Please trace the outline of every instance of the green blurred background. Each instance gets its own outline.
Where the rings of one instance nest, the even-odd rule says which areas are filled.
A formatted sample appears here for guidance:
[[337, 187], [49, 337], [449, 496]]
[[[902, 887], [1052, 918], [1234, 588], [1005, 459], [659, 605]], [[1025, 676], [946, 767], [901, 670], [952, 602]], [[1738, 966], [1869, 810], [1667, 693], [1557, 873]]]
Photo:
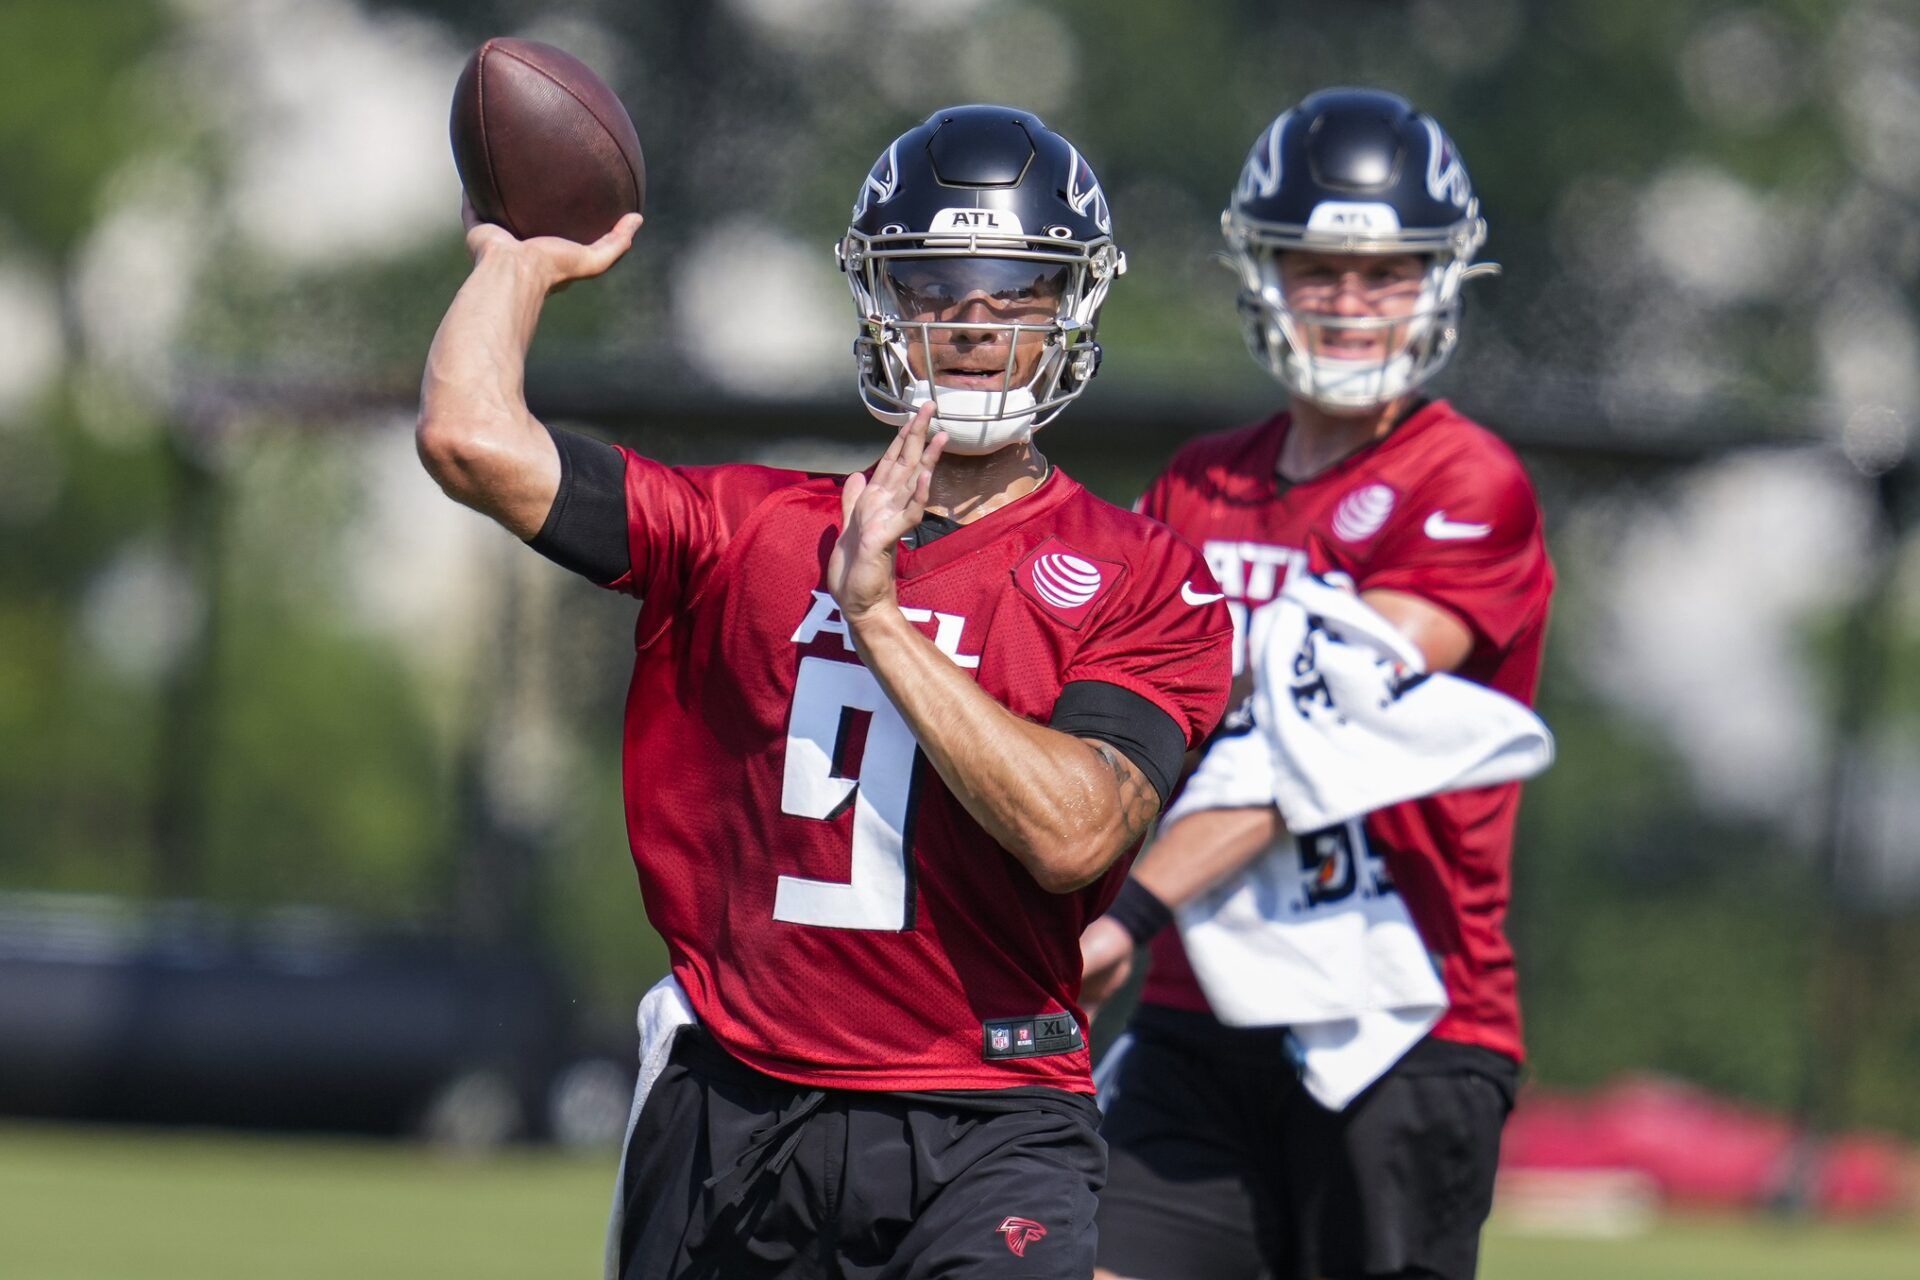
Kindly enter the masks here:
[[1062, 464], [1125, 503], [1184, 437], [1263, 415], [1278, 395], [1241, 348], [1215, 222], [1247, 145], [1270, 117], [1312, 88], [1357, 81], [1401, 90], [1448, 125], [1473, 172], [1506, 277], [1477, 293], [1445, 393], [1520, 445], [1541, 486], [1561, 578], [1542, 702], [1561, 760], [1526, 792], [1512, 913], [1535, 1081], [1578, 1088], [1634, 1071], [1662, 1071], [1814, 1122], [1920, 1136], [1920, 587], [1907, 448], [1920, 406], [1920, 18], [1911, 0], [1346, 0], [1342, 3], [819, 0], [542, 4], [356, 0], [11, 0], [0, 8], [0, 791], [0, 891], [30, 903], [196, 901], [251, 918], [300, 906], [383, 929], [522, 948], [556, 964], [591, 1034], [618, 1045], [635, 999], [665, 968], [642, 914], [622, 834], [617, 749], [633, 606], [580, 584], [441, 497], [412, 461], [411, 406], [428, 339], [465, 269], [444, 112], [462, 58], [489, 34], [558, 42], [601, 71], [629, 103], [650, 163], [649, 222], [628, 262], [550, 305], [529, 379], [536, 410], [676, 461], [751, 458], [851, 469], [877, 438], [852, 394], [852, 312], [829, 250], [873, 154], [940, 104], [997, 99], [1033, 108], [1079, 144], [1103, 178], [1132, 267], [1106, 308], [1102, 377], [1043, 441]]

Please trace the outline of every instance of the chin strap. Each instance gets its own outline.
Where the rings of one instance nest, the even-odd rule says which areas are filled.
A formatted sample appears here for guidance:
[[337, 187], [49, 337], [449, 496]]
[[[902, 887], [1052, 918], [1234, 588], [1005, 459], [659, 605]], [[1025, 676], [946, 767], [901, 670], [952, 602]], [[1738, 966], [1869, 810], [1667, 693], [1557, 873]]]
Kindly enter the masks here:
[[1001, 391], [939, 387], [916, 379], [907, 398], [916, 411], [931, 401], [937, 409], [932, 429], [948, 433], [948, 452], [967, 454], [987, 454], [1033, 435], [1037, 403], [1032, 391], [1024, 387]]
[[1302, 396], [1328, 409], [1359, 411], [1388, 403], [1409, 391], [1413, 386], [1414, 360], [1410, 353], [1403, 352], [1384, 361], [1349, 362], [1289, 352], [1290, 374]]

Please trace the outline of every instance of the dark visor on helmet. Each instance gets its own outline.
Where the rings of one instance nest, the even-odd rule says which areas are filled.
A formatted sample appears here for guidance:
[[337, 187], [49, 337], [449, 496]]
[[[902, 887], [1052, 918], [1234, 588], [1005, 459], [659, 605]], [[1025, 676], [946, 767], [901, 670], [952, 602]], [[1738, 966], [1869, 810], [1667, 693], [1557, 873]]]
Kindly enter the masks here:
[[1040, 260], [967, 256], [933, 258], [888, 258], [879, 273], [903, 320], [943, 319], [956, 314], [977, 298], [985, 301], [994, 312], [1018, 313], [1045, 308], [1051, 314], [1065, 294], [1074, 268], [1069, 264]]

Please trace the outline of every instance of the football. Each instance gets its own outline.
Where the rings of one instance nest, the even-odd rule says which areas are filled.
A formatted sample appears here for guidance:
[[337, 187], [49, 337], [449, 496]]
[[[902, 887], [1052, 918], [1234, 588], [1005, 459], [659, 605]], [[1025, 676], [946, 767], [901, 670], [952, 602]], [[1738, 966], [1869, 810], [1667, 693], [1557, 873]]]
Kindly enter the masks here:
[[471, 205], [482, 220], [500, 225], [518, 237], [555, 236], [587, 244], [610, 230], [622, 215], [643, 210], [646, 170], [635, 127], [620, 100], [590, 68], [566, 52], [547, 44], [515, 38], [493, 38], [481, 46], [468, 61], [456, 85], [449, 123], [454, 160]]

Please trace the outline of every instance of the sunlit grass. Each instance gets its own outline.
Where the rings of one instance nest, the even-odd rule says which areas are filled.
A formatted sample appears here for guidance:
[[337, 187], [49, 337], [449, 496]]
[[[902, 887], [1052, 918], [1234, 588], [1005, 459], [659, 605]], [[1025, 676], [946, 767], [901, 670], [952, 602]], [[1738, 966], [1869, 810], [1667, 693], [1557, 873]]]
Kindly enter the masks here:
[[[353, 1280], [594, 1276], [598, 1271], [614, 1162], [611, 1151], [582, 1157], [523, 1150], [485, 1159], [456, 1158], [395, 1142], [9, 1123], [0, 1126], [0, 1275], [9, 1280]], [[1648, 1235], [1617, 1241], [1522, 1236], [1498, 1224], [1488, 1233], [1482, 1280], [1902, 1280], [1920, 1274], [1920, 1231], [1913, 1226], [1793, 1226], [1741, 1219], [1692, 1218], [1664, 1222]]]
[[391, 1142], [9, 1125], [0, 1128], [0, 1274], [11, 1280], [307, 1280], [589, 1276], [598, 1274], [614, 1164], [612, 1152], [585, 1158], [526, 1152], [468, 1160]]
[[1790, 1224], [1761, 1218], [1668, 1218], [1646, 1235], [1614, 1241], [1515, 1236], [1496, 1224], [1486, 1235], [1481, 1280], [1866, 1280], [1907, 1280], [1920, 1275], [1920, 1231], [1912, 1223], [1856, 1225]]

